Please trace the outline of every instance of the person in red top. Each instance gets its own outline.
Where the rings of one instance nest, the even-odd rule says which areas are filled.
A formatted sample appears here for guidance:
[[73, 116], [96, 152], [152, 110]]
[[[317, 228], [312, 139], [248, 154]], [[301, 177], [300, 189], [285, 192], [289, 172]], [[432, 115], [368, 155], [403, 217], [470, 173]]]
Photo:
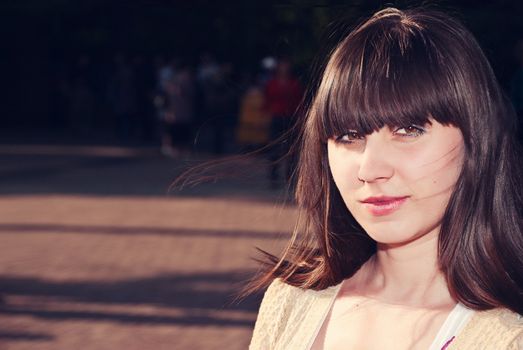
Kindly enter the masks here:
[[[271, 143], [279, 139], [289, 128], [294, 114], [302, 97], [302, 88], [300, 82], [292, 76], [291, 65], [288, 60], [283, 59], [277, 65], [274, 76], [266, 82], [265, 93], [266, 106], [271, 118], [271, 124], [270, 131]], [[275, 143], [271, 146], [270, 157], [271, 161], [270, 180], [273, 187], [277, 186], [279, 176], [278, 172], [279, 160], [287, 154], [291, 140], [287, 137], [277, 144]], [[288, 161], [286, 174], [288, 179], [291, 167]]]

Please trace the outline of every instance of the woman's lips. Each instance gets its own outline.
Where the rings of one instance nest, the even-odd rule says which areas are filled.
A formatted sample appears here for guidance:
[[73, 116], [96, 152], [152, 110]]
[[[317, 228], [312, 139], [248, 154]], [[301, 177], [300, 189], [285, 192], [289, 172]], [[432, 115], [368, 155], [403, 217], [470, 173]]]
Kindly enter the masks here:
[[380, 216], [387, 215], [399, 209], [402, 204], [407, 200], [408, 196], [402, 197], [371, 197], [361, 201], [364, 206], [370, 211], [370, 213], [376, 216]]

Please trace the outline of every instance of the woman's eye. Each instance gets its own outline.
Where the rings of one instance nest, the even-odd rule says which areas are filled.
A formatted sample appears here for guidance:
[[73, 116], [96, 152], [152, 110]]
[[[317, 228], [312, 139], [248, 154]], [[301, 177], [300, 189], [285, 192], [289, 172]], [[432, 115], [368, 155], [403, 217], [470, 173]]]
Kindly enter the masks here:
[[341, 143], [352, 143], [355, 141], [360, 140], [364, 138], [361, 134], [354, 130], [351, 130], [351, 131], [336, 137], [335, 140], [336, 142]]
[[403, 137], [417, 137], [422, 135], [426, 132], [425, 129], [419, 126], [413, 125], [409, 125], [409, 126], [398, 128], [394, 130], [394, 134]]

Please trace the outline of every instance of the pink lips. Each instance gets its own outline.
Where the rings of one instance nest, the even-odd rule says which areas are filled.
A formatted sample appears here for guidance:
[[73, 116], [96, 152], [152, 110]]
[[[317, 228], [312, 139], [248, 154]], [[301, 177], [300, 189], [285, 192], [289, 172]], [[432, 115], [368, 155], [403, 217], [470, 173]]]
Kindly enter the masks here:
[[364, 205], [372, 214], [376, 216], [380, 216], [387, 215], [395, 211], [406, 201], [409, 196], [398, 197], [380, 196], [378, 197], [370, 197], [366, 199], [361, 201]]

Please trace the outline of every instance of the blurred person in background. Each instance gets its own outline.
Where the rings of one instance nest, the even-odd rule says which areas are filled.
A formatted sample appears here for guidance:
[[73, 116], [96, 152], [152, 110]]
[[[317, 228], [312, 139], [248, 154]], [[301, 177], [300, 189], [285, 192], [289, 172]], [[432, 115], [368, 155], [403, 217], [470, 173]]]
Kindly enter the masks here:
[[259, 78], [260, 83], [264, 86], [266, 85], [269, 80], [273, 78], [275, 70], [277, 66], [277, 61], [274, 57], [270, 56], [265, 56], [261, 61], [261, 67], [262, 69], [260, 73]]
[[219, 155], [228, 151], [234, 138], [234, 128], [236, 124], [238, 107], [237, 104], [237, 89], [233, 83], [234, 68], [232, 64], [228, 62], [217, 64], [210, 54], [204, 54], [197, 72], [198, 82], [198, 100], [202, 102], [198, 104], [199, 120], [202, 126], [208, 126], [208, 137], [212, 139], [211, 144], [212, 152]]
[[156, 86], [159, 91], [164, 91], [166, 87], [167, 82], [173, 80], [175, 75], [178, 70], [179, 66], [179, 60], [176, 56], [166, 60], [160, 56], [156, 58], [156, 65], [157, 73], [156, 71], [157, 86]]
[[282, 162], [278, 161], [288, 153], [289, 147], [292, 141], [288, 133], [286, 139], [281, 142], [274, 142], [288, 131], [292, 124], [294, 114], [302, 97], [302, 88], [300, 82], [293, 76], [291, 62], [284, 58], [278, 61], [275, 70], [273, 77], [268, 80], [265, 87], [265, 102], [270, 118], [270, 138], [273, 143], [270, 152], [271, 165], [270, 170], [269, 177], [272, 187], [277, 187], [281, 178], [285, 181], [289, 180], [292, 169], [292, 161], [287, 161], [284, 165], [283, 174], [279, 174], [279, 169]]
[[206, 52], [200, 56], [200, 62], [197, 69], [197, 79], [199, 84], [203, 86], [207, 85], [211, 81], [219, 74], [219, 66], [216, 62], [213, 56], [210, 53]]
[[159, 116], [161, 120], [161, 153], [170, 157], [175, 157], [189, 150], [192, 137], [192, 126], [194, 114], [194, 95], [195, 91], [193, 74], [189, 64], [181, 64], [168, 75], [161, 76], [163, 80], [161, 83], [162, 88], [161, 95], [156, 97]]
[[261, 80], [261, 76], [249, 77], [247, 87], [240, 101], [240, 107], [238, 125], [236, 131], [236, 138], [238, 145], [242, 147], [247, 151], [251, 151], [267, 144], [269, 140], [270, 124], [270, 117], [266, 107], [265, 97], [263, 88], [264, 84]]

